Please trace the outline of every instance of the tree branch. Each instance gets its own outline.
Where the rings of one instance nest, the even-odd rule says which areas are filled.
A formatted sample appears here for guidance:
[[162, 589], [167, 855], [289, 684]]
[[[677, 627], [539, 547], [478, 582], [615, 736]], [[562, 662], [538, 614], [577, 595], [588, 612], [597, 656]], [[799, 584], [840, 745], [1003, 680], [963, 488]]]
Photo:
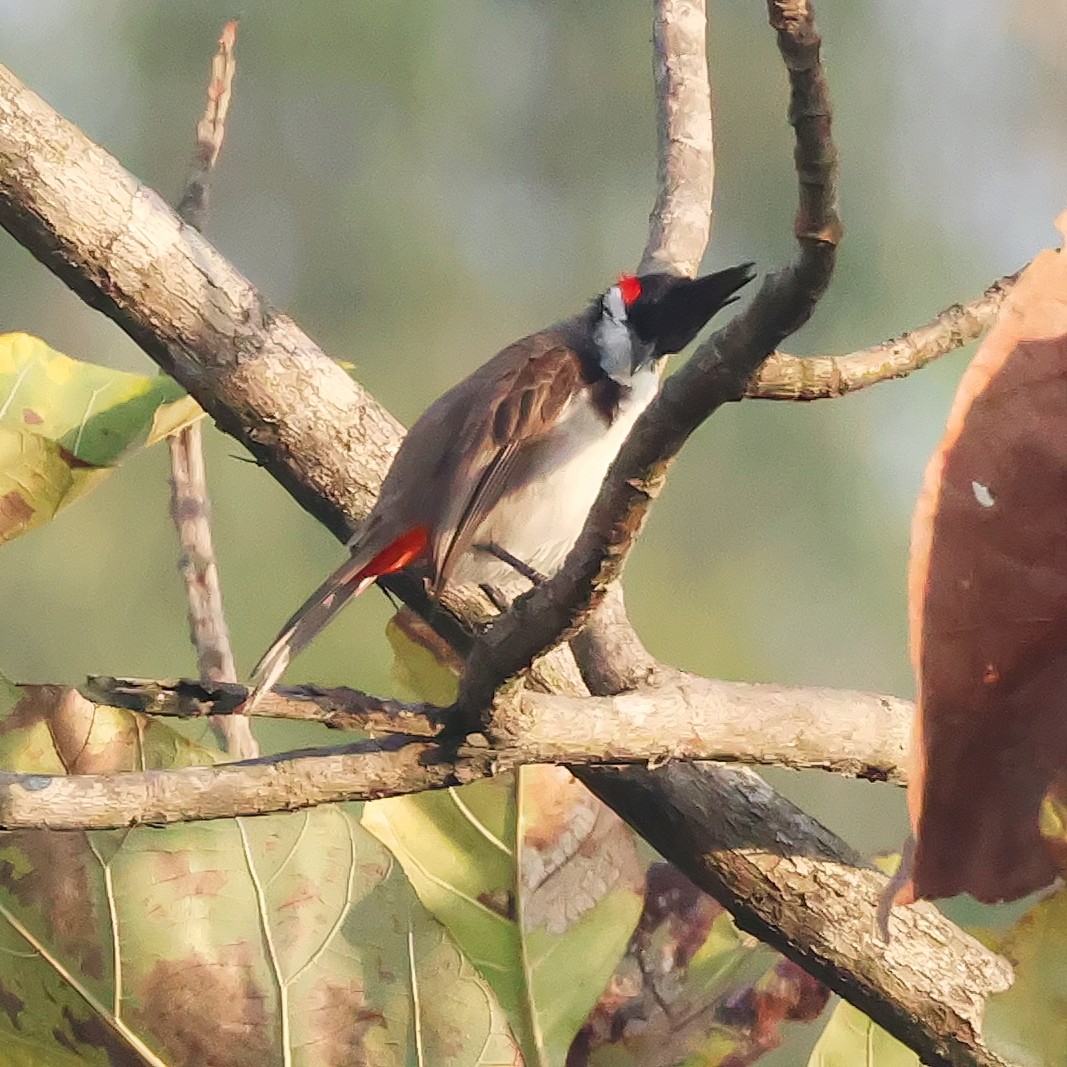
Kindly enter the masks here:
[[[645, 686], [602, 698], [526, 690], [515, 704], [501, 710], [495, 723], [495, 751], [507, 763], [660, 763], [674, 759], [710, 760], [827, 771], [874, 781], [906, 785], [908, 744], [914, 708], [909, 702], [883, 695], [818, 687], [792, 687], [714, 680], [659, 666]], [[386, 700], [348, 689], [308, 686], [282, 687], [264, 699], [261, 714], [267, 717], [319, 722], [332, 728], [433, 737], [444, 727], [437, 708]], [[211, 686], [188, 681], [122, 679], [90, 677], [87, 691], [96, 702], [149, 714], [185, 717], [234, 714], [248, 693], [244, 686]], [[407, 792], [418, 791], [421, 779], [412, 782]]]
[[775, 351], [760, 368], [746, 388], [746, 397], [779, 400], [812, 400], [838, 397], [882, 382], [904, 377], [981, 336], [994, 322], [1006, 296], [1025, 268], [994, 281], [981, 296], [965, 304], [955, 304], [941, 312], [930, 322], [882, 343], [841, 356], [818, 356], [798, 357]]
[[663, 271], [693, 276], [698, 269], [708, 243], [715, 172], [710, 89], [707, 62], [705, 0], [662, 0], [654, 5], [653, 48], [657, 111], [658, 166], [658, 194], [651, 214], [649, 238], [638, 269], [639, 274]]
[[[179, 223], [158, 199], [5, 71], [0, 68], [0, 223], [95, 307], [108, 314], [197, 397], [224, 428], [245, 442], [301, 503], [341, 537], [366, 510], [399, 439], [398, 424], [320, 353], [290, 321], [270, 310], [249, 284], [209, 245]], [[732, 890], [722, 871], [745, 860], [747, 847], [741, 838], [737, 849], [706, 858], [709, 867], [696, 870], [702, 885], [722, 895], [745, 924], [761, 923], [769, 941], [797, 952], [805, 936], [804, 916], [814, 910], [848, 922], [859, 907], [821, 861], [811, 860], [803, 891], [791, 893], [756, 865], [755, 889], [747, 895]], [[911, 1028], [904, 1027], [895, 1008], [911, 975], [905, 961], [933, 939], [951, 951], [929, 967], [930, 981], [951, 985], [959, 971], [956, 956], [973, 950], [950, 925], [936, 931], [904, 921], [894, 932], [894, 956], [869, 984], [870, 996], [880, 995], [890, 1007], [890, 1029], [908, 1041], [920, 1026], [930, 1043], [951, 1020], [936, 1001], [918, 1008]], [[826, 276], [833, 254], [803, 227], [811, 252], [762, 293], [761, 315], [771, 313], [764, 332], [749, 316], [749, 339], [770, 350], [782, 340], [773, 319], [803, 317], [820, 290], [819, 275]], [[679, 846], [677, 818], [671, 816], [675, 779], [668, 773], [663, 798], [639, 792], [640, 782], [616, 776], [618, 805], [644, 799], [646, 836], [665, 853]], [[599, 647], [609, 653], [585, 675], [598, 683], [641, 676], [645, 666], [611, 661], [612, 650], [641, 644], [627, 638], [625, 616], [608, 626]], [[742, 790], [718, 789], [717, 818], [744, 828], [752, 797]], [[786, 823], [789, 833], [779, 840], [804, 853], [815, 827]], [[835, 965], [843, 974], [863, 966], [867, 945], [859, 944]], [[789, 810], [785, 802], [768, 791], [764, 793], [770, 814]], [[740, 396], [752, 367], [722, 393]], [[803, 6], [792, 5], [780, 15], [807, 14]], [[724, 339], [745, 347], [737, 328]], [[597, 776], [586, 770], [581, 777], [597, 789]], [[960, 1054], [957, 1063], [992, 1062]], [[646, 489], [654, 491], [658, 480], [650, 475]]]
[[[196, 421], [168, 439], [171, 467], [171, 516], [180, 545], [179, 569], [184, 579], [191, 641], [197, 654], [199, 675], [202, 682], [237, 682], [237, 672], [223, 606], [221, 586], [210, 521], [211, 508], [204, 463], [202, 426]], [[205, 111], [197, 126], [197, 141], [193, 165], [178, 206], [178, 217], [201, 233], [208, 208], [211, 175], [223, 144], [235, 70], [236, 21], [225, 24], [212, 63]], [[260, 754], [247, 718], [235, 716], [213, 721], [213, 727], [228, 753], [236, 758], [252, 758]]]
[[[373, 696], [351, 688], [302, 685], [277, 687], [264, 696], [254, 715], [258, 717], [317, 723], [341, 731], [363, 731], [379, 734], [395, 733], [432, 738], [441, 733], [442, 723], [436, 707], [426, 704], [412, 704]], [[97, 703], [150, 715], [195, 718], [206, 716], [221, 718], [238, 713], [248, 694], [245, 685], [200, 683], [186, 679], [160, 680], [89, 676], [84, 692], [87, 698]]]
[[227, 121], [236, 66], [235, 53], [237, 22], [232, 20], [224, 25], [212, 63], [205, 109], [196, 129], [197, 142], [192, 167], [176, 209], [179, 218], [199, 232], [203, 232], [210, 196], [210, 181], [225, 139]]
[[[98, 829], [167, 824], [292, 810], [321, 804], [410, 794], [476, 780], [522, 765], [561, 762], [570, 766], [720, 759], [795, 767], [823, 767], [845, 774], [901, 783], [911, 711], [907, 703], [871, 694], [714, 682], [674, 671], [674, 677], [642, 690], [601, 698], [526, 692], [502, 720], [500, 739], [491, 747], [477, 737], [463, 744], [441, 738], [441, 723], [432, 706], [380, 700], [352, 690], [299, 689], [272, 696], [264, 711], [281, 717], [320, 722], [341, 729], [375, 731], [380, 738], [337, 747], [306, 749], [216, 766], [118, 773], [122, 767], [64, 758], [71, 775], [0, 774], [0, 829]], [[104, 702], [154, 714], [233, 714], [245, 694], [243, 687], [94, 678], [90, 687]], [[26, 685], [16, 713], [23, 719], [64, 720], [63, 736], [86, 736], [96, 717], [96, 705], [67, 687]]]
[[795, 130], [799, 199], [794, 231], [799, 246], [792, 265], [766, 278], [748, 309], [701, 344], [687, 364], [667, 381], [661, 393], [640, 418], [612, 466], [583, 531], [562, 569], [552, 579], [525, 595], [473, 645], [458, 703], [461, 714], [490, 705], [492, 692], [527, 668], [537, 656], [576, 633], [621, 573], [626, 558], [642, 528], [651, 502], [660, 493], [670, 464], [692, 432], [722, 404], [741, 398], [752, 373], [780, 342], [806, 321], [831, 278], [841, 227], [836, 210], [836, 151], [831, 136], [829, 95], [819, 58], [820, 43], [810, 3], [768, 0], [768, 12], [791, 83], [790, 121]]

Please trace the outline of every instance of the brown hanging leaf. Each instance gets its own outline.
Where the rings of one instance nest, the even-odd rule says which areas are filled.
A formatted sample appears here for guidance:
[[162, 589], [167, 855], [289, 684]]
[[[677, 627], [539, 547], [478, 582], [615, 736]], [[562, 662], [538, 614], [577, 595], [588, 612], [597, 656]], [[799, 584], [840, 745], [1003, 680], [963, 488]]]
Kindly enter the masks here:
[[[919, 710], [908, 799], [916, 844], [910, 881], [897, 895], [898, 902], [968, 893], [985, 902], [1016, 899], [1051, 883], [1058, 871], [1038, 829], [1042, 801], [1057, 775], [1067, 769], [1067, 578], [1067, 255], [1047, 249], [1034, 260], [1006, 301], [999, 318], [960, 383], [944, 437], [930, 461], [914, 516], [909, 581], [912, 653], [919, 684]], [[1067, 233], [1067, 212], [1056, 224]]]

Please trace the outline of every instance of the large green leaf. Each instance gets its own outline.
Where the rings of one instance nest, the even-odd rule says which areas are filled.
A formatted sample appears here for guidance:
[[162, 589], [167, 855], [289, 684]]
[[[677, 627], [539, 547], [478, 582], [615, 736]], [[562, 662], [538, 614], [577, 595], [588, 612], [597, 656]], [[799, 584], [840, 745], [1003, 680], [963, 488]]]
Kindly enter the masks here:
[[842, 1000], [835, 1008], [808, 1061], [808, 1067], [920, 1067], [920, 1061], [917, 1055], [875, 1024], [865, 1014]]
[[[231, 1067], [403, 1067], [408, 1064], [477, 1067], [515, 1063], [516, 1048], [491, 990], [416, 897], [398, 864], [359, 824], [357, 811], [341, 806], [284, 815], [86, 834], [22, 831], [0, 838], [0, 1042], [5, 1062], [64, 1067], [67, 1053], [83, 1064], [225, 1065]], [[0, 686], [8, 710], [0, 727], [0, 766], [23, 771], [62, 773], [201, 764], [217, 758], [158, 722], [86, 703], [72, 689]]]
[[1067, 892], [1061, 888], [1033, 905], [993, 946], [997, 952], [1009, 959], [1015, 968], [1015, 981], [1008, 990], [990, 999], [985, 1012], [983, 1034], [989, 1046], [1006, 1060], [1021, 1067], [1064, 1067], [1067, 1063]]
[[[562, 767], [532, 767], [463, 788], [374, 802], [364, 807], [363, 823], [399, 860], [424, 905], [440, 920], [494, 990], [520, 1044], [528, 1067], [553, 1067], [566, 1061], [570, 1045], [622, 958], [641, 911], [644, 864], [638, 859], [632, 833]], [[423, 698], [447, 701], [455, 688], [454, 663], [408, 625], [395, 623], [388, 630], [397, 659], [395, 674]]]
[[175, 381], [167, 377], [135, 375], [73, 360], [26, 333], [0, 334], [0, 543], [48, 521], [61, 508], [91, 488], [126, 453], [139, 445], [150, 444], [200, 416], [200, 410]]
[[570, 1044], [615, 969], [627, 945], [641, 909], [641, 870], [631, 837], [625, 827], [562, 768], [525, 768], [515, 775], [437, 794], [388, 799], [365, 806], [363, 824], [396, 856], [423, 903], [439, 919], [496, 992], [530, 1067], [554, 1067], [565, 1062]]

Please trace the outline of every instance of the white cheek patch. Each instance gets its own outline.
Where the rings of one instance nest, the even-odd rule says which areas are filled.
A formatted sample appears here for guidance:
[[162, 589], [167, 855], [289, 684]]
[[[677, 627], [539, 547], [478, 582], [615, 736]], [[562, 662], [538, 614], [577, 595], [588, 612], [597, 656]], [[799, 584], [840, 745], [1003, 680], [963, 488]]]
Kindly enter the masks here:
[[600, 357], [602, 368], [609, 377], [621, 383], [628, 383], [632, 377], [632, 339], [627, 324], [625, 303], [620, 288], [614, 285], [603, 298], [604, 313], [600, 318], [595, 329], [594, 338]]
[[626, 305], [621, 290], [619, 286], [613, 286], [607, 293], [604, 299], [604, 305], [606, 310], [611, 317], [616, 320], [624, 323], [626, 320]]

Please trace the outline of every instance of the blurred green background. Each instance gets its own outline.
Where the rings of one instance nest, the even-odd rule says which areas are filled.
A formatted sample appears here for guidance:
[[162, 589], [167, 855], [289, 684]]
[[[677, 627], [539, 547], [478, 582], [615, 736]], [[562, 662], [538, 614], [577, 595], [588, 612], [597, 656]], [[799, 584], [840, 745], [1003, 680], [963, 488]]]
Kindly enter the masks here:
[[[654, 113], [650, 67], [650, 4], [636, 0], [423, 0], [401, 3], [247, 0], [239, 10], [193, 0], [0, 0], [0, 60], [170, 201], [182, 187], [216, 36], [225, 17], [241, 16], [235, 98], [207, 229], [210, 239], [405, 422], [503, 344], [570, 312], [638, 259], [654, 189]], [[903, 583], [911, 503], [966, 357], [956, 355], [914, 378], [842, 400], [805, 406], [746, 403], [721, 412], [687, 447], [628, 569], [626, 585], [634, 621], [659, 657], [697, 671], [729, 678], [851, 686], [911, 695]], [[817, 5], [835, 106], [845, 238], [836, 284], [791, 350], [834, 353], [885, 339], [980, 291], [1056, 238], [1051, 227], [1067, 186], [1065, 87], [1062, 3], [925, 0], [904, 4], [824, 0]], [[167, 451], [160, 447], [139, 457], [88, 499], [0, 553], [0, 670], [19, 681], [79, 682], [90, 671], [164, 677], [195, 672], [167, 507]], [[769, 270], [789, 256], [795, 191], [784, 76], [761, 3], [712, 3], [709, 39], [717, 125], [716, 221], [708, 268], [750, 257]], [[288, 614], [339, 558], [340, 548], [229, 440], [212, 429], [207, 439], [221, 569], [238, 664], [246, 672]], [[138, 349], [4, 236], [0, 241], [0, 330], [28, 330], [69, 355], [127, 369], [152, 369]], [[781, 773], [774, 782], [864, 850], [898, 847], [904, 830], [902, 793], [883, 787]], [[384, 597], [371, 594], [300, 659], [289, 678], [391, 689]]]

